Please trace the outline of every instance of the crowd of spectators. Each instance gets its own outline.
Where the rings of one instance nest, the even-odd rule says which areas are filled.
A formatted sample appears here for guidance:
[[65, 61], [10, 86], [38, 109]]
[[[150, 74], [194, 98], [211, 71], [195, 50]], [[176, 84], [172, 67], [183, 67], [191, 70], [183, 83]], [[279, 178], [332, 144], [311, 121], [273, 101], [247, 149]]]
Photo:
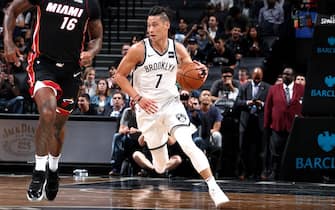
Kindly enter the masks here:
[[[271, 85], [263, 81], [263, 70], [261, 65], [251, 69], [238, 65], [243, 57], [268, 57], [271, 53], [269, 44], [263, 39], [268, 36], [280, 37], [283, 29], [290, 22], [285, 19], [284, 0], [222, 0], [220, 1], [211, 1], [201, 20], [188, 20], [180, 14], [172, 28], [171, 37], [184, 44], [193, 59], [201, 62], [207, 65], [211, 70], [219, 71], [220, 78], [215, 81], [211, 81], [210, 89], [189, 91], [180, 89], [180, 97], [188, 112], [196, 131], [193, 136], [195, 142], [206, 154], [209, 158], [211, 166], [218, 177], [227, 176], [235, 176], [243, 180], [249, 177], [262, 178], [276, 178], [272, 169], [278, 174], [278, 160], [281, 150], [274, 154], [270, 153], [270, 134], [266, 129], [273, 128], [268, 120], [264, 125], [264, 110], [268, 112], [267, 117], [271, 116], [272, 109], [268, 106], [267, 95]], [[134, 120], [133, 104], [130, 98], [120, 90], [113, 78], [120, 59], [115, 59], [114, 63], [106, 69], [106, 78], [96, 78], [96, 71], [94, 67], [87, 67], [82, 74], [82, 80], [73, 115], [88, 115], [110, 117], [114, 118], [118, 121], [117, 132], [111, 139], [113, 143], [112, 154], [112, 169], [109, 175], [129, 175], [130, 171], [132, 175], [153, 175], [149, 154], [145, 149], [145, 145]], [[4, 59], [2, 49], [0, 53], [0, 112], [11, 113], [37, 113], [32, 101], [27, 94], [24, 75], [26, 65], [26, 58], [29, 51], [31, 32], [35, 12], [33, 10], [20, 15], [17, 21], [15, 33], [15, 42], [19, 50], [20, 63], [12, 64], [7, 64]], [[171, 152], [171, 170], [178, 170], [178, 166], [191, 167], [188, 160], [182, 151], [174, 148]], [[283, 68], [283, 73], [273, 85], [291, 86], [291, 99], [294, 90], [292, 84], [294, 73], [293, 68]], [[129, 41], [123, 44], [121, 50], [121, 59], [130, 47], [144, 36], [144, 35], [129, 37]], [[296, 76], [296, 83], [303, 86], [306, 82], [303, 74]], [[137, 164], [137, 171], [127, 170], [123, 165], [126, 161], [128, 169]], [[178, 144], [169, 136], [169, 147]], [[273, 135], [281, 135], [282, 131], [278, 130]], [[299, 107], [292, 112], [299, 115]], [[291, 101], [284, 109], [289, 109]], [[193, 173], [181, 173], [186, 176]], [[287, 137], [288, 128], [283, 138]], [[274, 155], [276, 159], [272, 164]], [[165, 173], [170, 175], [170, 170]]]

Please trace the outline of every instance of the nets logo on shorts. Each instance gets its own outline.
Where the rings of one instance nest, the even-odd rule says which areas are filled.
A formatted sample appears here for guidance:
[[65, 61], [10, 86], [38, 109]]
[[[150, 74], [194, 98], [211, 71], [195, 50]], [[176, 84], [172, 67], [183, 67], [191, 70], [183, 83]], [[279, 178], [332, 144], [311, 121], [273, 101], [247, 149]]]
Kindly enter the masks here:
[[182, 122], [186, 122], [187, 118], [184, 114], [177, 114], [176, 117], [178, 120], [178, 121]]

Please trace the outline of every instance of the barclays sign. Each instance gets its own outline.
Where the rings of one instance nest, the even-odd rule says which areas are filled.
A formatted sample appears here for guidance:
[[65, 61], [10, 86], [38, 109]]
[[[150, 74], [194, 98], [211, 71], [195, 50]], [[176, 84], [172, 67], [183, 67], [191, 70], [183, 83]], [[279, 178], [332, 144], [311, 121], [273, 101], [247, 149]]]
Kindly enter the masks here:
[[316, 47], [316, 53], [319, 54], [335, 54], [335, 37], [333, 36], [329, 37], [327, 39], [328, 46], [326, 47]]
[[323, 25], [328, 25], [335, 24], [335, 15], [331, 15], [333, 16], [323, 17], [321, 17], [320, 20], [320, 24]]
[[[334, 156], [330, 156], [328, 157], [297, 157], [296, 159], [296, 163], [295, 165], [296, 169], [335, 169], [335, 158]], [[335, 133], [331, 133], [331, 135], [329, 131], [324, 131], [318, 135], [317, 140], [318, 145], [322, 151], [326, 152], [331, 152], [335, 147]]]
[[[334, 98], [335, 96], [335, 90], [333, 89], [311, 89], [311, 96], [314, 97], [332, 98]], [[335, 77], [330, 75], [329, 75], [325, 77], [324, 80], [325, 85], [329, 88], [333, 88], [335, 85]]]

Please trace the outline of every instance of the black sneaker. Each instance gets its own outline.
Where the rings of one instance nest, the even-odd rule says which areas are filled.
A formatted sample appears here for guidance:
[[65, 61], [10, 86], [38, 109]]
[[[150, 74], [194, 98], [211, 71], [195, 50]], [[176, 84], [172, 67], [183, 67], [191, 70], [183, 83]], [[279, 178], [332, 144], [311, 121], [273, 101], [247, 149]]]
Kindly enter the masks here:
[[53, 200], [55, 199], [58, 192], [59, 184], [59, 179], [58, 170], [54, 172], [49, 169], [48, 170], [46, 182], [45, 191], [45, 195], [47, 200]]
[[27, 196], [28, 200], [33, 201], [39, 201], [43, 199], [44, 191], [45, 180], [46, 176], [46, 172], [42, 171], [38, 171], [34, 170], [32, 176], [32, 180], [27, 191]]

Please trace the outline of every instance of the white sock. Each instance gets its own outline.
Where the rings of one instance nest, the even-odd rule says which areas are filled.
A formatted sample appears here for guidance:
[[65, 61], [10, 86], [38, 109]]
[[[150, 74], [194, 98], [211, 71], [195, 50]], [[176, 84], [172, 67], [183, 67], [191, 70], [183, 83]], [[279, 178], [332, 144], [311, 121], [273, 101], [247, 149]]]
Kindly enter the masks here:
[[209, 189], [210, 189], [217, 185], [216, 181], [214, 177], [215, 176], [211, 176], [209, 177], [205, 180], [207, 184]]
[[59, 160], [61, 156], [61, 155], [60, 153], [57, 157], [53, 156], [49, 153], [49, 169], [54, 172], [58, 169], [58, 166]]
[[35, 155], [35, 170], [38, 171], [46, 171], [46, 164], [48, 160], [48, 155], [44, 156], [41, 156]]

